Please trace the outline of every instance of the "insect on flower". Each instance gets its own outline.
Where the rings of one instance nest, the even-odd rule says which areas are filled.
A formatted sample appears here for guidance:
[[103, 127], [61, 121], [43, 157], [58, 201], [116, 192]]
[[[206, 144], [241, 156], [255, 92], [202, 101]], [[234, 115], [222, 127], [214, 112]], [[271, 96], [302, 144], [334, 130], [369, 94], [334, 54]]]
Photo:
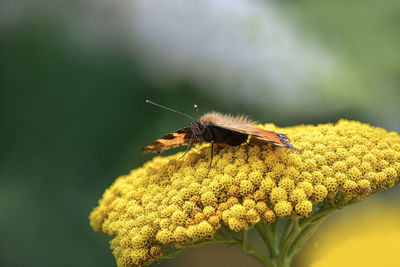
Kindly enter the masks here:
[[226, 115], [216, 112], [207, 113], [200, 117], [198, 110], [198, 106], [194, 104], [198, 119], [196, 119], [186, 114], [158, 104], [146, 99], [147, 103], [169, 110], [187, 117], [193, 120], [188, 127], [183, 128], [157, 139], [153, 142], [142, 149], [141, 153], [159, 153], [171, 148], [187, 145], [186, 151], [181, 158], [187, 153], [192, 144], [200, 144], [204, 142], [211, 142], [211, 159], [209, 168], [211, 168], [213, 156], [213, 144], [226, 144], [232, 146], [237, 146], [245, 142], [250, 136], [259, 140], [271, 143], [275, 145], [297, 150], [289, 143], [289, 139], [287, 135], [264, 130], [256, 127], [255, 122], [250, 120], [245, 115], [236, 116]]

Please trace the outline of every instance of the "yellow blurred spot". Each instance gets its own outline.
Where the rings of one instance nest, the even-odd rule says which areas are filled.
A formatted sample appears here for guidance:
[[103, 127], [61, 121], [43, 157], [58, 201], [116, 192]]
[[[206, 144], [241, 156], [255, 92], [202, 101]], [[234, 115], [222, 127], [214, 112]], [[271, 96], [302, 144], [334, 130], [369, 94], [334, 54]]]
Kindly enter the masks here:
[[382, 266], [387, 267], [396, 267], [400, 266], [399, 254], [400, 226], [400, 209], [396, 207], [375, 206], [370, 208], [363, 213], [358, 212], [354, 214], [344, 223], [337, 223], [327, 228], [316, 237], [319, 240], [318, 247], [314, 247], [306, 252], [309, 258], [308, 262], [312, 262], [311, 267], [351, 267], [355, 266], [372, 267]]

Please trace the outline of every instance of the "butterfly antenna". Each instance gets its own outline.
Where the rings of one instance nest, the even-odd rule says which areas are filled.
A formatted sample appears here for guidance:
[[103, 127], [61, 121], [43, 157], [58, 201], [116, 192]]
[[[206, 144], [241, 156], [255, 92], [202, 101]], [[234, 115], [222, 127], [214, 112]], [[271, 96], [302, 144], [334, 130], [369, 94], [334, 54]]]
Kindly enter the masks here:
[[196, 111], [198, 120], [200, 118], [198, 109], [198, 105], [197, 106], [195, 103], [194, 108]]
[[146, 100], [146, 103], [154, 105], [170, 111], [180, 114], [189, 118], [193, 120], [195, 120], [194, 118], [188, 115], [178, 111], [172, 109], [161, 105], [153, 102], [149, 100]]

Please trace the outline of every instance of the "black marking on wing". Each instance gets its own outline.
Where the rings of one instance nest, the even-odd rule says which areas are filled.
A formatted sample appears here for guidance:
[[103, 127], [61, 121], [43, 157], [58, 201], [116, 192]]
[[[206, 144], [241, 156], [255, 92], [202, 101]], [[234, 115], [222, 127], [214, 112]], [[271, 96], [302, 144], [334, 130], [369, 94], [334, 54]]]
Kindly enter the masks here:
[[[181, 129], [157, 139], [155, 141], [148, 145], [144, 147], [141, 151], [143, 153], [160, 153], [168, 149], [181, 146], [186, 145], [188, 144], [192, 135], [192, 131], [190, 127], [186, 127], [186, 128]], [[201, 143], [201, 140], [197, 138], [193, 138], [192, 142], [193, 144], [197, 144]]]

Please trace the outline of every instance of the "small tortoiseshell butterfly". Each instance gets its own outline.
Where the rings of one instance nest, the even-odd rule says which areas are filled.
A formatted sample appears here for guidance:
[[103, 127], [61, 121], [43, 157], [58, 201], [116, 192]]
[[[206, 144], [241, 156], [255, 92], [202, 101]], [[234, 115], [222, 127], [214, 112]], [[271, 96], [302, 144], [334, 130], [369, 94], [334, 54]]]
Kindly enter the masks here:
[[275, 145], [297, 150], [289, 143], [289, 139], [287, 135], [264, 130], [256, 127], [255, 122], [250, 120], [245, 115], [237, 116], [226, 115], [215, 112], [211, 112], [200, 117], [199, 118], [197, 105], [194, 106], [197, 112], [199, 119], [197, 120], [188, 115], [155, 103], [146, 99], [146, 102], [180, 114], [190, 118], [193, 120], [188, 126], [166, 135], [156, 140], [142, 149], [141, 153], [159, 153], [171, 148], [187, 145], [187, 149], [182, 157], [186, 154], [189, 148], [193, 144], [200, 144], [204, 142], [211, 142], [211, 156], [210, 169], [213, 156], [213, 147], [214, 143], [219, 144], [227, 144], [233, 146], [237, 146], [247, 141], [248, 135], [259, 140], [269, 142]]

